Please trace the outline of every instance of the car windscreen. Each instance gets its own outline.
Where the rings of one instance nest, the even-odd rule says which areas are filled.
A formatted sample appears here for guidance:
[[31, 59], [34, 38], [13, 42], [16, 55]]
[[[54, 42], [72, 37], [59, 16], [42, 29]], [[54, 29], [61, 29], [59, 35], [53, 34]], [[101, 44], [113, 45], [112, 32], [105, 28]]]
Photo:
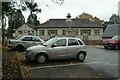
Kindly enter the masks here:
[[55, 38], [53, 38], [49, 40], [42, 44], [45, 46], [50, 45], [58, 39]]
[[20, 38], [22, 36], [20, 35], [19, 35], [15, 37], [16, 40]]

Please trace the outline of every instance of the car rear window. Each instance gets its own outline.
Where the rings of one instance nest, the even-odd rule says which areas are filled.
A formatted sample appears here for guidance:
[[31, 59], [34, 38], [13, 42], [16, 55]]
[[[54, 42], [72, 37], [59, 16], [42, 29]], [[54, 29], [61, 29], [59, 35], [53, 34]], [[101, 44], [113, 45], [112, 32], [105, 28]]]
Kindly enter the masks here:
[[68, 46], [70, 46], [79, 45], [78, 41], [75, 39], [68, 39]]

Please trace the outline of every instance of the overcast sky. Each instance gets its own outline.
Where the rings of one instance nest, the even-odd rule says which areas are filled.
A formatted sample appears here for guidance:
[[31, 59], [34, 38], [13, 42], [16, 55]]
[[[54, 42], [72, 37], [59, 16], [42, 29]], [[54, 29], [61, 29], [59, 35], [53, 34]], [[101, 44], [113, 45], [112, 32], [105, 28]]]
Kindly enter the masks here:
[[[37, 13], [38, 18], [40, 21], [40, 23], [43, 23], [50, 19], [55, 19], [62, 18], [62, 19], [64, 18], [65, 19], [68, 13], [70, 13], [72, 17], [73, 18], [74, 18], [84, 12], [88, 13], [94, 16], [96, 16], [101, 19], [107, 21], [108, 21], [111, 15], [114, 14], [118, 14], [118, 3], [120, 0], [65, 0], [65, 2], [60, 6], [56, 4], [51, 2], [51, 0], [35, 0], [35, 3], [36, 1], [42, 10], [42, 12], [38, 14]], [[24, 14], [25, 16], [26, 19], [30, 13], [27, 10]], [[44, 5], [46, 4], [50, 6], [48, 6]]]

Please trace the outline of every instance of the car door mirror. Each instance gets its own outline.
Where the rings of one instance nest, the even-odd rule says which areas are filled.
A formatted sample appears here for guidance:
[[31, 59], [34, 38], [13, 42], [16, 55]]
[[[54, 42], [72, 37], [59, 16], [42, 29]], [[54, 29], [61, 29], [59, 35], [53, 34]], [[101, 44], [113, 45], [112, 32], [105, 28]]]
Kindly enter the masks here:
[[40, 44], [42, 45], [46, 42], [42, 42]]
[[57, 47], [57, 44], [52, 44], [51, 48], [52, 47]]

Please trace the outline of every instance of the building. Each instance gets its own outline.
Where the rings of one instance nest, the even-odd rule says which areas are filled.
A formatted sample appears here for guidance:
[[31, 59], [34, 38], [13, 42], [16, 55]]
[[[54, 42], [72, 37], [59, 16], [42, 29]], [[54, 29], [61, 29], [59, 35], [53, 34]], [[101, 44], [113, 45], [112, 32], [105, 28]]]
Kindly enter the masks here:
[[116, 35], [120, 35], [120, 24], [111, 24], [110, 26], [109, 24], [104, 32], [103, 36], [102, 37], [103, 39], [107, 39], [111, 38]]
[[118, 3], [118, 14], [120, 18], [120, 0]]
[[[102, 40], [103, 30], [103, 26], [100, 25], [96, 23], [86, 19], [72, 19], [72, 23], [71, 28], [73, 32], [74, 30], [74, 33], [72, 35], [75, 37], [81, 38], [83, 40]], [[57, 36], [69, 36], [66, 34], [68, 34], [67, 32], [69, 28], [70, 27], [66, 26], [66, 22], [65, 24], [66, 19], [50, 19], [50, 20], [36, 27], [37, 29], [37, 35], [38, 35], [44, 39], [45, 40], [46, 40], [52, 37]]]
[[[51, 19], [49, 20], [48, 21], [44, 23], [39, 25], [40, 26], [34, 26], [34, 27], [29, 24], [25, 24], [20, 27], [16, 30], [16, 34], [21, 34], [30, 32], [34, 35], [36, 35], [40, 37], [45, 40], [47, 40], [53, 37], [58, 36], [66, 36], [77, 37], [83, 40], [88, 42], [89, 41], [100, 41], [102, 40], [103, 30], [104, 26], [101, 25], [94, 22], [90, 20], [84, 19], [71, 19], [69, 24], [68, 20], [69, 21], [68, 19]], [[67, 24], [66, 22], [67, 20]]]
[[15, 35], [27, 34], [36, 35], [36, 29], [35, 28], [36, 26], [26, 23], [16, 29], [15, 31]]

